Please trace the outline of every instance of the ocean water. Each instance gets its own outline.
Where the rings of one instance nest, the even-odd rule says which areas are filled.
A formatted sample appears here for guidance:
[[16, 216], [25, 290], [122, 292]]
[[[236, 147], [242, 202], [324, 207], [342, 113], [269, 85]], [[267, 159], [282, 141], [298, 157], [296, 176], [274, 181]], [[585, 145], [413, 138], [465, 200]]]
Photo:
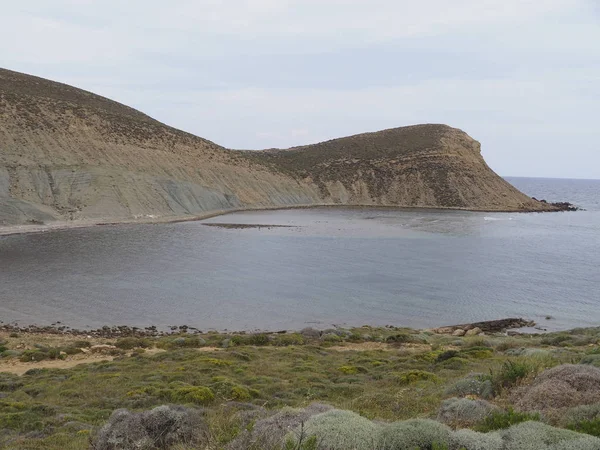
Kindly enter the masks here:
[[[413, 209], [366, 208], [322, 208], [234, 213], [199, 222], [149, 225], [119, 225], [0, 237], [0, 321], [27, 324], [48, 324], [58, 321], [76, 328], [109, 325], [155, 326], [186, 325], [202, 329], [263, 330], [299, 329], [306, 326], [327, 327], [334, 325], [386, 325], [428, 327], [510, 317], [526, 317], [551, 330], [600, 325], [600, 180], [574, 180], [510, 178], [510, 182], [531, 196], [552, 201], [571, 201], [587, 211], [556, 213], [501, 214]], [[285, 227], [224, 228], [206, 223], [281, 225]]]

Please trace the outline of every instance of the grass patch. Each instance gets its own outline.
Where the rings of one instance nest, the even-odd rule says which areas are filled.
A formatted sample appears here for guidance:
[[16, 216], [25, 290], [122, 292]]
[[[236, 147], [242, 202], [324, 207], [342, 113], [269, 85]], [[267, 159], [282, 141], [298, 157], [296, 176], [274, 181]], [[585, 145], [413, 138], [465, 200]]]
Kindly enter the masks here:
[[508, 428], [516, 424], [528, 421], [540, 421], [541, 419], [539, 413], [532, 413], [520, 412], [514, 411], [511, 407], [506, 411], [495, 411], [486, 416], [480, 424], [474, 427], [475, 430], [482, 432], [488, 432]]

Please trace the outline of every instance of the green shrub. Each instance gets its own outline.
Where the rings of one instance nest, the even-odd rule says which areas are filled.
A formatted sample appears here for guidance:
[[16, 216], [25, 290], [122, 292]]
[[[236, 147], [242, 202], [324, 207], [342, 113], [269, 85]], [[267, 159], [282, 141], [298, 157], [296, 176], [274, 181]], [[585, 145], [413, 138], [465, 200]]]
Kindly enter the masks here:
[[348, 341], [353, 342], [362, 342], [366, 339], [362, 335], [356, 332], [352, 332], [348, 337]]
[[522, 345], [521, 341], [519, 341], [515, 339], [504, 339], [498, 343], [498, 344], [494, 346], [497, 351], [503, 352], [507, 350], [516, 348], [521, 346]]
[[107, 424], [102, 427], [90, 442], [92, 448], [96, 450], [107, 450], [126, 449], [149, 450], [179, 448], [178, 446], [183, 445], [187, 448], [206, 448], [208, 443], [208, 429], [201, 411], [191, 408], [163, 405], [148, 411], [133, 413], [123, 409], [114, 411]]
[[589, 420], [583, 420], [571, 423], [567, 425], [567, 429], [568, 429], [582, 433], [588, 434], [593, 436], [600, 437], [600, 418]]
[[152, 343], [147, 339], [131, 337], [125, 337], [127, 338], [118, 339], [115, 345], [118, 348], [124, 350], [131, 350], [135, 348], [148, 348], [152, 346]]
[[497, 433], [492, 432], [490, 433], [481, 433], [468, 429], [460, 429], [452, 433], [450, 448], [464, 450], [501, 450], [505, 447], [501, 436]]
[[197, 348], [206, 345], [206, 341], [198, 336], [180, 336], [173, 339], [169, 340], [165, 342], [160, 342], [158, 347], [175, 348]]
[[568, 340], [569, 341], [573, 340], [571, 335], [564, 333], [560, 333], [562, 334], [557, 334], [545, 336], [541, 341], [541, 345], [560, 346], [564, 346], [568, 344]]
[[474, 395], [488, 400], [494, 396], [494, 390], [490, 376], [476, 373], [460, 380], [459, 380], [447, 389], [446, 390], [446, 395], [454, 395], [460, 397], [464, 397], [468, 395]]
[[171, 390], [169, 394], [171, 401], [176, 402], [182, 402], [193, 403], [201, 405], [206, 405], [212, 403], [215, 397], [213, 392], [209, 387], [189, 386], [182, 387]]
[[440, 366], [438, 367], [451, 370], [459, 370], [463, 369], [467, 366], [469, 365], [469, 361], [463, 358], [455, 357], [447, 360], [438, 365]]
[[476, 359], [482, 359], [491, 358], [493, 355], [493, 349], [488, 347], [475, 346], [470, 348], [462, 349], [460, 352], [461, 356], [468, 357]]
[[[557, 428], [535, 421], [528, 421], [513, 426], [508, 429], [499, 431], [505, 443], [504, 450], [545, 449], [549, 448], [553, 450], [559, 448], [565, 449], [580, 450], [580, 446], [575, 444], [586, 436], [569, 430]], [[591, 438], [596, 440], [596, 448], [600, 448], [600, 441], [596, 438]], [[586, 439], [589, 443], [590, 439]]]
[[82, 351], [80, 347], [70, 346], [68, 347], [66, 347], [62, 350], [68, 355], [73, 355], [77, 354], [82, 353]]
[[464, 398], [452, 398], [446, 400], [442, 403], [438, 412], [437, 420], [443, 423], [453, 426], [470, 426], [490, 418], [492, 414], [498, 412], [498, 408], [494, 405], [484, 400], [475, 400]]
[[437, 449], [448, 448], [451, 441], [451, 429], [445, 425], [435, 421], [426, 419], [413, 419], [405, 421], [392, 423], [384, 426], [380, 434], [379, 444], [376, 448], [382, 450], [390, 450]]
[[297, 441], [297, 435], [295, 430], [303, 428], [302, 424], [307, 422], [313, 416], [331, 410], [331, 406], [314, 403], [303, 409], [296, 409], [285, 407], [273, 414], [267, 417], [258, 420], [240, 434], [231, 442], [226, 446], [227, 450], [248, 450], [277, 449], [281, 447], [282, 443], [286, 443], [286, 435], [288, 438], [288, 442], [285, 447], [297, 450], [300, 448], [307, 450], [313, 448], [309, 446], [301, 447], [309, 442], [308, 436], [304, 439], [301, 445]]
[[401, 344], [404, 343], [412, 343], [413, 341], [412, 335], [408, 333], [398, 333], [400, 334], [391, 335], [386, 338], [386, 342], [391, 343]]
[[541, 419], [539, 413], [534, 413], [516, 412], [511, 408], [509, 408], [505, 411], [491, 411], [490, 414], [483, 418], [482, 422], [474, 429], [481, 432], [486, 432], [509, 428], [513, 425], [528, 421], [538, 421]]
[[376, 448], [380, 426], [369, 420], [353, 412], [340, 410], [333, 410], [313, 416], [302, 426], [296, 429], [294, 433], [288, 437], [288, 441], [287, 448], [299, 448], [297, 447], [289, 447], [290, 442], [297, 444], [302, 437], [313, 440], [306, 442], [313, 442], [318, 443], [318, 448], [333, 450], [364, 449]]
[[61, 353], [61, 349], [59, 348], [49, 348], [47, 352], [48, 358], [49, 359], [54, 359], [52, 360], [59, 359], [64, 359], [64, 355]]
[[305, 343], [305, 339], [301, 334], [297, 333], [293, 333], [289, 334], [283, 334], [276, 337], [273, 342], [273, 345], [278, 346], [283, 346], [302, 345]]
[[436, 363], [440, 363], [450, 359], [458, 356], [459, 352], [455, 350], [447, 350], [449, 351], [445, 351], [437, 356], [435, 360]]
[[430, 372], [419, 370], [411, 370], [407, 371], [393, 374], [393, 378], [401, 385], [406, 385], [418, 382], [419, 381], [437, 381], [438, 377], [434, 374]]
[[24, 383], [21, 378], [16, 375], [5, 373], [0, 373], [0, 392], [11, 392], [16, 390], [22, 387]]
[[365, 373], [369, 371], [364, 367], [360, 366], [342, 366], [338, 368], [339, 371], [347, 375], [350, 375], [360, 373]]
[[332, 342], [330, 343], [337, 342], [342, 342], [343, 340], [341, 337], [336, 334], [332, 333], [324, 333], [321, 337], [322, 340], [326, 342]]
[[260, 346], [264, 346], [269, 344], [270, 342], [269, 336], [265, 334], [250, 334], [248, 335], [237, 335], [231, 337], [230, 342], [232, 345], [243, 346], [241, 345]]
[[600, 367], [600, 354], [589, 354], [585, 356], [580, 360], [580, 364], [584, 364], [596, 366], [596, 367]]
[[241, 401], [248, 400], [252, 397], [248, 388], [242, 386], [236, 385], [231, 388], [230, 393], [231, 397], [235, 400]]
[[491, 377], [495, 392], [513, 387], [529, 376], [536, 372], [536, 368], [527, 362], [525, 361], [513, 360], [515, 361], [508, 361], [504, 362], [499, 370], [495, 372], [490, 370]]
[[348, 375], [351, 374], [355, 374], [359, 372], [355, 366], [342, 366], [337, 369], [341, 372]]
[[27, 350], [25, 351], [24, 351], [20, 358], [21, 363], [22, 362], [37, 362], [49, 359], [49, 357], [48, 353], [37, 350]]
[[225, 360], [223, 360], [215, 358], [205, 358], [200, 361], [202, 361], [208, 363], [208, 364], [220, 367], [229, 366], [233, 365], [233, 362]]
[[568, 410], [564, 415], [562, 423], [565, 424], [573, 423], [583, 421], [592, 421], [600, 418], [600, 403], [589, 405], [585, 405], [577, 406]]

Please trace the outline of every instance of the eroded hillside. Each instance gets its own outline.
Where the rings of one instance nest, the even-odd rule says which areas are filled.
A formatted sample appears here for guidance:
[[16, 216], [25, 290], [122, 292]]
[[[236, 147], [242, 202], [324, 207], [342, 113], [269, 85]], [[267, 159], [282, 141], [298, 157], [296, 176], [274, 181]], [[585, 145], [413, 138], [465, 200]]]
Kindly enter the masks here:
[[489, 169], [481, 156], [478, 143], [463, 132], [443, 125], [423, 125], [369, 133], [288, 150], [249, 152], [228, 150], [209, 141], [167, 126], [127, 106], [79, 89], [33, 76], [0, 69], [0, 226], [60, 220], [117, 221], [141, 218], [181, 218], [232, 209], [322, 204], [383, 205], [463, 208], [493, 210], [548, 210], [552, 207], [533, 200], [515, 189]]

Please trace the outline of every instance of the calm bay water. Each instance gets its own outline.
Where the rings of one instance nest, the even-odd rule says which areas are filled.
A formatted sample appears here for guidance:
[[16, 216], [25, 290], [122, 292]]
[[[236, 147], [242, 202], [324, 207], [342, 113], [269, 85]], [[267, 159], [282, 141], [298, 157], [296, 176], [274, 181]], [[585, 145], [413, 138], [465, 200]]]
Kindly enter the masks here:
[[[510, 182], [529, 195], [553, 201], [566, 200], [586, 208], [587, 212], [541, 214], [498, 214], [455, 211], [327, 208], [236, 213], [200, 222], [152, 225], [122, 225], [0, 237], [0, 321], [45, 324], [60, 321], [73, 327], [93, 327], [122, 324], [140, 326], [190, 325], [203, 329], [297, 329], [307, 326], [327, 327], [333, 324], [360, 325], [364, 324], [426, 327], [516, 316], [531, 318], [550, 329], [600, 325], [600, 181], [511, 178]], [[272, 224], [290, 227], [230, 229], [206, 226], [202, 223]]]

